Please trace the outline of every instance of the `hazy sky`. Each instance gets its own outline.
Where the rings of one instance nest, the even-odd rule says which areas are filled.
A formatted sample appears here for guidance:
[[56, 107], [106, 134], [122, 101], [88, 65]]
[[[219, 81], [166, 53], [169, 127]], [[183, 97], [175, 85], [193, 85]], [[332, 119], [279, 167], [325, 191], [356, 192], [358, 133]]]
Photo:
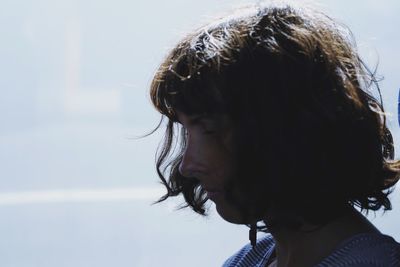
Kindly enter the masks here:
[[[206, 256], [190, 266], [214, 266], [247, 242], [246, 228], [226, 224], [215, 215], [207, 220], [185, 211], [172, 212], [171, 203], [158, 206], [149, 206], [162, 189], [159, 185], [154, 167], [154, 154], [162, 133], [137, 141], [131, 138], [146, 133], [156, 126], [160, 117], [150, 105], [148, 87], [155, 69], [167, 52], [186, 32], [219, 13], [239, 3], [251, 3], [255, 1], [204, 1], [173, 0], [169, 1], [43, 0], [5, 0], [0, 11], [0, 133], [0, 233], [0, 265], [17, 267], [28, 266], [155, 266], [165, 262], [169, 266], [186, 266], [182, 259], [194, 259], [196, 250], [202, 250]], [[399, 1], [333, 1], [318, 1], [320, 7], [350, 27], [356, 38], [360, 52], [372, 68], [378, 64], [378, 72], [383, 78], [381, 87], [390, 127], [393, 131], [398, 151], [400, 141], [397, 120], [397, 91], [400, 86], [399, 65], [400, 60]], [[383, 218], [378, 217], [375, 221], [379, 228], [400, 240], [400, 233], [396, 225], [400, 219], [400, 192], [394, 192], [394, 211]], [[174, 262], [174, 251], [181, 251], [182, 262]], [[152, 248], [156, 248], [162, 260], [153, 256]], [[190, 241], [190, 248], [182, 243]]]

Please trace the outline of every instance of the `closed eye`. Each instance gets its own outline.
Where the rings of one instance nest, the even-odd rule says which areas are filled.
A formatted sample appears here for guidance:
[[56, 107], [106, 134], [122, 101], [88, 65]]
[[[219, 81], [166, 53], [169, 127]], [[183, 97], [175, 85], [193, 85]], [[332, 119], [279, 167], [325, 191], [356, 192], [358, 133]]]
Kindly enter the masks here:
[[203, 134], [210, 135], [215, 134], [218, 132], [214, 130], [205, 130], [204, 129]]
[[208, 120], [203, 120], [201, 124], [202, 129], [204, 134], [214, 134], [218, 132], [219, 130], [219, 128], [215, 120], [207, 119]]

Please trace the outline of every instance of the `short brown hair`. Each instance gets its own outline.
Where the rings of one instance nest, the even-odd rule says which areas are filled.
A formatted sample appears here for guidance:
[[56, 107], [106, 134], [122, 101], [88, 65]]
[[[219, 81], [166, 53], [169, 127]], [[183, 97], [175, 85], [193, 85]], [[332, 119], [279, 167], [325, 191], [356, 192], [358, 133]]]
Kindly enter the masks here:
[[[162, 63], [152, 81], [150, 95], [154, 105], [168, 120], [164, 143], [157, 162], [157, 171], [168, 192], [159, 201], [182, 193], [187, 205], [203, 215], [206, 197], [196, 177], [183, 177], [178, 170], [186, 143], [183, 128], [179, 139], [175, 133], [176, 109], [188, 114], [227, 113], [234, 121], [240, 167], [237, 175], [230, 185], [242, 188], [245, 200], [237, 201], [232, 196], [228, 199], [245, 214], [260, 219], [272, 205], [282, 208], [282, 217], [289, 218], [300, 216], [312, 223], [325, 223], [339, 214], [342, 207], [348, 205], [357, 206], [364, 210], [392, 209], [388, 196], [400, 176], [400, 162], [394, 159], [394, 150], [392, 136], [385, 123], [385, 115], [382, 103], [374, 98], [371, 92], [375, 90], [380, 93], [378, 81], [357, 54], [354, 38], [349, 30], [322, 13], [308, 8], [284, 5], [246, 7], [236, 14], [215, 21], [189, 34], [175, 46]], [[172, 155], [174, 143], [180, 139], [179, 153]]]

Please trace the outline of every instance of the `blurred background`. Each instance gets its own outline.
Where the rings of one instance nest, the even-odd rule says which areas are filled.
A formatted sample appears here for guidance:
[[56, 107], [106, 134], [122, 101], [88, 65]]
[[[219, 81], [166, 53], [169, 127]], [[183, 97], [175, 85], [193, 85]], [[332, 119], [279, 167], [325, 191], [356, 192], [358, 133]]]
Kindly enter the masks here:
[[[142, 139], [134, 138], [149, 132], [158, 124], [160, 117], [152, 107], [148, 95], [148, 89], [153, 73], [169, 49], [187, 32], [217, 14], [238, 5], [255, 1], [171, 0], [167, 1], [89, 0], [1, 0], [0, 13], [0, 267], [105, 266], [175, 266], [220, 266], [225, 259], [249, 241], [247, 228], [223, 222], [211, 208], [211, 216], [203, 218], [188, 210], [174, 211], [181, 198], [157, 205], [150, 205], [164, 192], [155, 171], [155, 153], [163, 131]], [[400, 1], [349, 1], [315, 1], [319, 7], [351, 28], [357, 40], [360, 52], [371, 68], [378, 64], [378, 73], [384, 77], [381, 86], [385, 107], [389, 115], [388, 124], [394, 136], [398, 154], [400, 141], [397, 120], [397, 90], [400, 86], [399, 63], [400, 34], [398, 30]], [[398, 189], [391, 196], [394, 210], [382, 216], [382, 211], [368, 216], [381, 231], [400, 241], [400, 193]]]

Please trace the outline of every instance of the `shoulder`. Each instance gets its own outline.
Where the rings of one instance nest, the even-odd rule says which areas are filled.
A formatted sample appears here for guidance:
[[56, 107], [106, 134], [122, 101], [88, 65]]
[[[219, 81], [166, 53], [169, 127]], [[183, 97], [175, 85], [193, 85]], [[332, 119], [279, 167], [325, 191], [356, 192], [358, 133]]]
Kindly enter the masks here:
[[269, 234], [257, 240], [256, 248], [253, 248], [250, 243], [246, 245], [232, 256], [225, 261], [222, 267], [230, 267], [259, 266], [263, 262], [267, 260], [272, 253], [275, 243], [272, 237], [273, 236]]
[[317, 267], [334, 266], [385, 266], [389, 267], [400, 266], [400, 243], [397, 242], [390, 236], [378, 233], [365, 233], [356, 235], [344, 241], [331, 255], [324, 259]]

